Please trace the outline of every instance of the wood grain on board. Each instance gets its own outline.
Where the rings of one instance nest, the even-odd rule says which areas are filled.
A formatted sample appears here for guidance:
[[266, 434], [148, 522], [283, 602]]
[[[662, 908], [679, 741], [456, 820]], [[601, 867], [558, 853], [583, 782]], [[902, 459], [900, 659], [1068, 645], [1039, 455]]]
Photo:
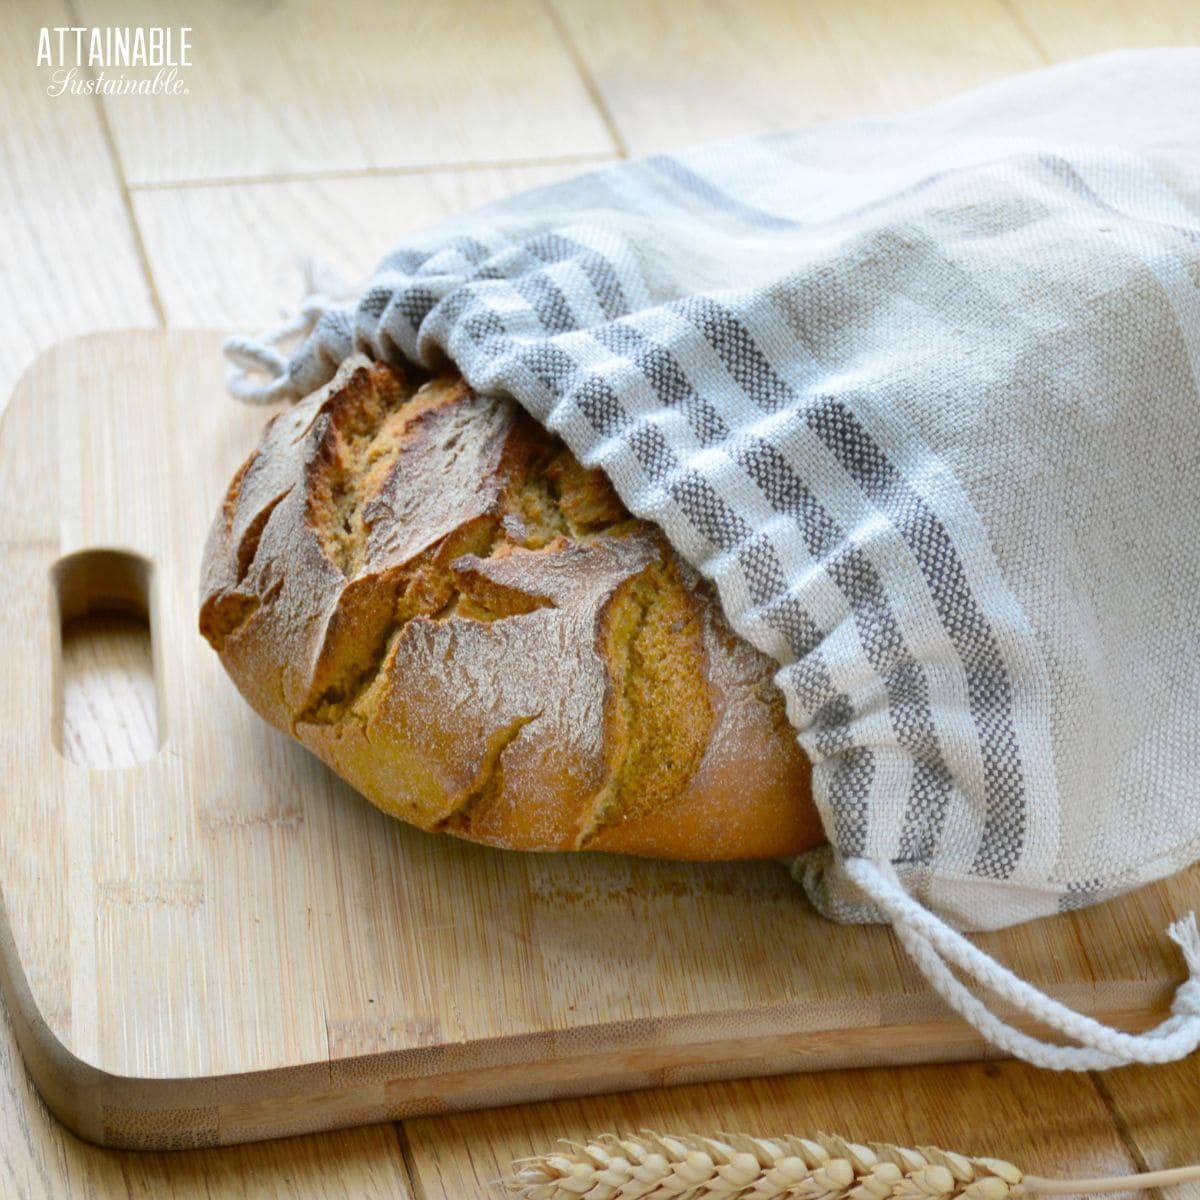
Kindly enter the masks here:
[[[286, 6], [217, 0], [189, 8], [192, 65], [180, 69], [187, 95], [104, 97], [126, 182], [139, 184], [368, 170], [433, 164], [495, 162], [611, 153], [613, 143], [555, 29], [536, 0], [459, 0], [455, 4], [404, 3], [328, 4], [318, 0], [294, 0]], [[93, 25], [151, 25], [163, 23], [159, 0], [76, 0], [82, 21]]]
[[131, 614], [106, 613], [78, 618], [63, 625], [61, 647], [61, 752], [68, 760], [81, 765], [114, 768], [130, 767], [156, 753], [159, 743], [152, 651], [147, 622]]
[[405, 1164], [398, 1127], [386, 1124], [209, 1150], [117, 1152], [82, 1141], [52, 1116], [36, 1091], [22, 1061], [11, 1024], [0, 1011], [0, 1196], [11, 1200], [277, 1200], [426, 1200], [413, 1186]]

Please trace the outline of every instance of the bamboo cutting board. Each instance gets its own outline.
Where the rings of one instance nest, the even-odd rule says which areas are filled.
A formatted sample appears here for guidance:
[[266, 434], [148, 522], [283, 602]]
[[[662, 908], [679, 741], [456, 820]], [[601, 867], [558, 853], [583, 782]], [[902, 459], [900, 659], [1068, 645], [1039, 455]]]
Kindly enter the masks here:
[[[250, 711], [196, 630], [200, 549], [228, 480], [255, 443], [266, 414], [224, 396], [217, 334], [156, 332], [104, 334], [61, 344], [39, 359], [20, 383], [0, 426], [0, 495], [4, 564], [0, 577], [0, 718], [5, 750], [0, 847], [0, 980], [29, 1070], [53, 1111], [82, 1137], [109, 1145], [150, 1148], [216, 1144], [525, 1100], [783, 1071], [985, 1057], [983, 1042], [933, 995], [885, 928], [841, 928], [818, 917], [778, 863], [682, 864], [599, 855], [518, 855], [424, 834], [385, 817]], [[1162, 930], [1200, 894], [1196, 870], [1103, 906], [976, 938], [987, 950], [1067, 1003], [1132, 1030], [1157, 1022], [1183, 972]], [[116, 770], [87, 769], [62, 754], [61, 626], [75, 616], [119, 608], [149, 617], [161, 748], [149, 760]]]

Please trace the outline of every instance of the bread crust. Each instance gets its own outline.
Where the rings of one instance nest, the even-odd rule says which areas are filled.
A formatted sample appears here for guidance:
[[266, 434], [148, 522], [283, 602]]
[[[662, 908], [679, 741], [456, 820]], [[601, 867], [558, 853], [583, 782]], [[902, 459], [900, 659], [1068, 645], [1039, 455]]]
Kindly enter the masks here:
[[585, 471], [561, 443], [509, 401], [479, 397], [455, 374], [409, 378], [401, 371], [357, 356], [343, 365], [332, 383], [269, 422], [259, 446], [233, 480], [205, 544], [199, 625], [242, 694], [267, 721], [298, 739], [377, 806], [413, 825], [515, 850], [596, 849], [683, 859], [774, 857], [799, 853], [826, 840], [811, 799], [809, 769], [771, 680], [776, 664], [730, 632], [711, 587], [677, 556], [655, 525], [630, 517], [600, 471]]

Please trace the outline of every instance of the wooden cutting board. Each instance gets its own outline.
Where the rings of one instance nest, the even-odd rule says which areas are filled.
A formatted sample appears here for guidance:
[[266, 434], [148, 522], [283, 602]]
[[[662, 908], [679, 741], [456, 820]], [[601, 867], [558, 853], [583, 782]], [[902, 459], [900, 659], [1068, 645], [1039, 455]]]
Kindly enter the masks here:
[[[600, 855], [521, 855], [426, 835], [381, 815], [303, 750], [261, 722], [234, 690], [196, 627], [199, 556], [228, 479], [253, 446], [267, 414], [225, 397], [218, 335], [156, 331], [99, 335], [57, 345], [21, 381], [1, 424], [0, 721], [5, 746], [0, 850], [0, 977], [27, 1066], [51, 1109], [82, 1137], [108, 1145], [151, 1148], [228, 1143], [414, 1115], [552, 1097], [784, 1071], [985, 1057], [983, 1042], [933, 995], [885, 927], [841, 928], [818, 917], [778, 863], [682, 864]], [[1200, 896], [1200, 875], [1194, 870], [1115, 902], [976, 939], [986, 949], [1069, 1004], [1134, 1030], [1157, 1022], [1183, 972], [1163, 929]], [[86, 769], [61, 753], [61, 623], [72, 616], [114, 608], [149, 612], [161, 748], [149, 761], [117, 770]]]

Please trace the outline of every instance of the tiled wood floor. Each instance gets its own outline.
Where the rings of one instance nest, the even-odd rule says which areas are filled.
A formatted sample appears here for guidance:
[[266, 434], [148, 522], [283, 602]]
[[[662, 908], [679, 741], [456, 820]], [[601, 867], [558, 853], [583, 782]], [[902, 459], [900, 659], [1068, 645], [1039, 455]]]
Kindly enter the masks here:
[[[181, 10], [147, 0], [2, 0], [0, 149], [0, 397], [37, 352], [57, 339], [95, 329], [163, 324], [253, 329], [299, 298], [301, 256], [315, 254], [355, 280], [403, 233], [482, 201], [619, 157], [746, 131], [856, 114], [901, 111], [1006, 74], [1121, 46], [1200, 42], [1200, 5], [1188, 0], [751, 0], [524, 0], [322, 4], [319, 0], [193, 3], [193, 60], [186, 97], [46, 97], [46, 69], [34, 66], [37, 31], [43, 25], [182, 23]], [[1200, 1159], [1200, 1058], [1173, 1067], [1082, 1077], [1052, 1075], [1007, 1062], [776, 1078], [518, 1107], [215, 1151], [120, 1155], [83, 1144], [55, 1124], [32, 1089], [6, 1023], [0, 1027], [0, 1195], [7, 1197], [410, 1197], [419, 1200], [474, 1197], [516, 1157], [607, 1129], [837, 1131], [856, 1138], [938, 1143], [961, 1151], [1008, 1156], [1038, 1173], [1093, 1175]]]

